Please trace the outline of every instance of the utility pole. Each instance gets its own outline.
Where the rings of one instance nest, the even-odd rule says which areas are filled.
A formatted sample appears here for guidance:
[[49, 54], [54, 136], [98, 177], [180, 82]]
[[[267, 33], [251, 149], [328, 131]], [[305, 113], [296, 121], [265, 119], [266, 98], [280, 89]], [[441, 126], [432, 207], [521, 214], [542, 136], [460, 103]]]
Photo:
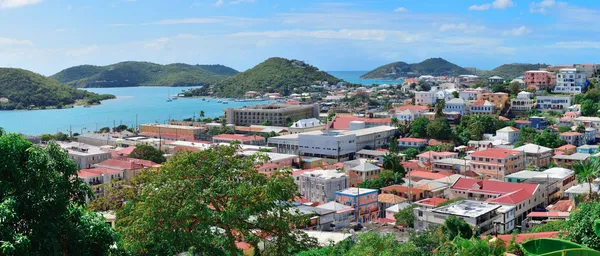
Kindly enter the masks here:
[[70, 129], [69, 127], [69, 137], [72, 137], [72, 125], [69, 125]]
[[116, 125], [115, 120], [113, 120], [113, 133], [115, 131]]
[[138, 135], [138, 128], [139, 130], [138, 125], [138, 114], [136, 114], [136, 118], [135, 129], [135, 134]]
[[337, 153], [337, 160], [339, 164], [340, 161], [340, 152], [341, 148], [340, 146], [340, 142], [338, 139], [337, 144], [338, 148]]

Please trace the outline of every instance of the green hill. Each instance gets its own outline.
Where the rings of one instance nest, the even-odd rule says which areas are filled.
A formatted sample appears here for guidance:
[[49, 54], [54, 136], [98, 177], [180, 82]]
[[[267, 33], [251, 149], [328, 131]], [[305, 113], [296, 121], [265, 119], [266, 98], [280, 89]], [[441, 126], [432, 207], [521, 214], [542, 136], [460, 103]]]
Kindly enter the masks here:
[[79, 100], [84, 100], [84, 104], [97, 104], [101, 100], [114, 98], [114, 95], [101, 95], [83, 90], [77, 89], [61, 83], [53, 79], [51, 79], [27, 70], [11, 68], [0, 68], [0, 109], [5, 110], [32, 108], [59, 107], [72, 104]]
[[50, 77], [72, 86], [81, 88], [92, 87], [120, 87], [143, 86], [193, 86], [217, 83], [238, 72], [228, 67], [221, 65], [192, 65], [177, 63], [175, 64], [163, 65], [147, 62], [122, 62], [106, 66], [99, 66], [85, 65], [68, 68]]
[[317, 81], [326, 81], [333, 85], [341, 80], [315, 67], [298, 60], [290, 60], [276, 57], [270, 58], [254, 67], [229, 78], [220, 83], [213, 88], [219, 97], [238, 97], [243, 95], [246, 91], [269, 92], [278, 92], [284, 95], [288, 95], [300, 88], [312, 85]]
[[403, 77], [417, 77], [423, 75], [431, 75], [435, 76], [450, 75], [456, 75], [471, 74], [473, 73], [442, 58], [430, 58], [419, 63], [409, 64], [402, 62], [395, 62], [377, 68], [362, 75], [360, 79], [397, 79]]
[[505, 78], [514, 78], [523, 75], [524, 72], [531, 70], [539, 70], [540, 68], [544, 68], [550, 65], [545, 64], [532, 64], [515, 63], [511, 64], [504, 64], [500, 66], [489, 71], [481, 70], [477, 71], [478, 75], [484, 77], [499, 76]]

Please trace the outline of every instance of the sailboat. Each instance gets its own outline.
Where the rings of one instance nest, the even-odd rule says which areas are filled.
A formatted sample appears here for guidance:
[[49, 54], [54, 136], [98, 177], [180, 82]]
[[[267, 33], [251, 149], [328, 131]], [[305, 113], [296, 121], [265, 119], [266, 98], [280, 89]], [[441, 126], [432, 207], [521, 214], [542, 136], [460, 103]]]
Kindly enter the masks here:
[[170, 93], [168, 93], [167, 102], [171, 102], [172, 101], [172, 97], [171, 99]]

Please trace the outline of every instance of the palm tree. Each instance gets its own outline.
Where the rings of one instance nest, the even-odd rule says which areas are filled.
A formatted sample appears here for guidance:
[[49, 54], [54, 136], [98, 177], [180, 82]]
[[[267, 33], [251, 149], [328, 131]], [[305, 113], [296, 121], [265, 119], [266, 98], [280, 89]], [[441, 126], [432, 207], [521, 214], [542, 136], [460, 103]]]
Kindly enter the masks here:
[[589, 193], [588, 198], [593, 201], [597, 196], [593, 193], [592, 186], [594, 180], [599, 177], [599, 169], [600, 165], [597, 159], [590, 160], [589, 158], [585, 160], [576, 162], [573, 166], [574, 171], [576, 175], [578, 182], [583, 183], [588, 183], [589, 187]]
[[200, 116], [201, 118], [205, 117], [205, 113], [204, 110], [201, 110], [200, 112]]

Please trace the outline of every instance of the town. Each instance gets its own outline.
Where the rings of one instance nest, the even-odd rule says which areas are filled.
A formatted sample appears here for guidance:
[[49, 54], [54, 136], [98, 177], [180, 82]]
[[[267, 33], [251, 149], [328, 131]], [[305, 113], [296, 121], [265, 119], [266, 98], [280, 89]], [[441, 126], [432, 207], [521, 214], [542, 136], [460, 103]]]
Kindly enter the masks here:
[[[297, 186], [297, 194], [292, 209], [311, 218], [301, 230], [324, 245], [335, 244], [349, 238], [355, 232], [371, 231], [393, 235], [399, 243], [409, 240], [409, 231], [424, 232], [453, 218], [461, 218], [482, 238], [490, 235], [506, 243], [513, 239], [520, 243], [532, 239], [555, 238], [581, 202], [597, 196], [599, 174], [596, 160], [599, 155], [597, 140], [600, 119], [598, 115], [600, 64], [574, 64], [527, 71], [518, 77], [479, 77], [474, 75], [446, 76], [423, 76], [404, 79], [402, 84], [363, 86], [315, 81], [309, 91], [299, 94], [245, 92], [245, 100], [266, 99], [277, 101], [269, 104], [224, 109], [223, 117], [211, 119], [199, 112], [199, 118], [142, 124], [137, 127], [114, 127], [75, 134], [47, 135], [28, 139], [41, 144], [56, 140], [78, 167], [77, 177], [92, 187], [94, 195], [86, 198], [86, 203], [107, 199], [114, 184], [127, 183], [146, 170], [160, 170], [163, 163], [182, 152], [198, 152], [225, 145], [235, 145], [240, 159], [264, 154], [269, 159], [253, 167], [267, 178], [281, 172], [289, 172]], [[108, 209], [101, 214], [114, 227], [118, 215]], [[247, 254], [257, 249], [244, 241], [235, 244]]]

